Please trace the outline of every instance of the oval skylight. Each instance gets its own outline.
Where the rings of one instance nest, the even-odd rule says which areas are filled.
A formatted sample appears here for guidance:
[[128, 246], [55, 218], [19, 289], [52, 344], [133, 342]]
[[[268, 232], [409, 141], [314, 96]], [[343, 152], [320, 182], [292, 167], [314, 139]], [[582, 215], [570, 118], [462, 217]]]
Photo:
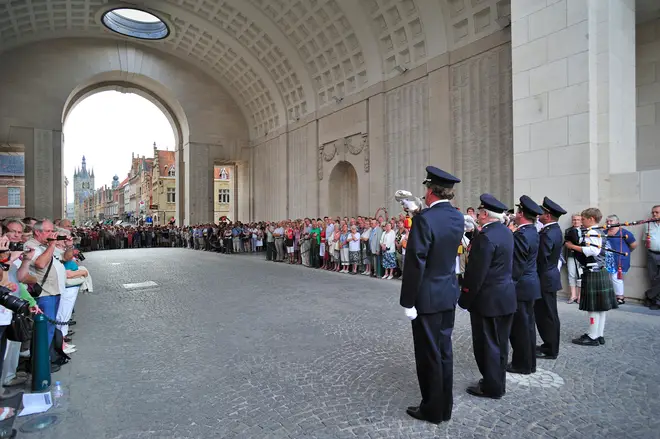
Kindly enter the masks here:
[[119, 8], [108, 11], [102, 17], [103, 24], [109, 29], [120, 34], [135, 38], [151, 40], [159, 40], [165, 38], [169, 35], [170, 31], [166, 23], [156, 16], [148, 12], [132, 8]]

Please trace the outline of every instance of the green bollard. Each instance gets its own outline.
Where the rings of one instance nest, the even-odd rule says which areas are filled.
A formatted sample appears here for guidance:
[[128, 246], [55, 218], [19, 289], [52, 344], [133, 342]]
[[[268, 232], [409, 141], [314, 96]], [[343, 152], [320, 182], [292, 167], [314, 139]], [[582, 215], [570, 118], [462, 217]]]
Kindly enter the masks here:
[[50, 353], [48, 341], [47, 324], [47, 320], [43, 314], [38, 314], [33, 317], [34, 322], [31, 349], [31, 354], [32, 392], [42, 392], [46, 391], [50, 388], [51, 382]]

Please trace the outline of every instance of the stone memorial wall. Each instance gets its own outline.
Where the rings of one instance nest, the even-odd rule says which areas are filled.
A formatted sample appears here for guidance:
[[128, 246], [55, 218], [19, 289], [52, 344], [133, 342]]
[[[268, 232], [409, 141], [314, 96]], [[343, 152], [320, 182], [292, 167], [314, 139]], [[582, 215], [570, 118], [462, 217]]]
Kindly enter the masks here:
[[509, 206], [513, 206], [513, 153], [512, 120], [511, 57], [511, 45], [507, 44], [490, 50], [450, 67], [451, 119], [453, 171], [462, 181], [456, 188], [456, 205], [463, 209], [478, 205], [480, 193], [488, 192]]

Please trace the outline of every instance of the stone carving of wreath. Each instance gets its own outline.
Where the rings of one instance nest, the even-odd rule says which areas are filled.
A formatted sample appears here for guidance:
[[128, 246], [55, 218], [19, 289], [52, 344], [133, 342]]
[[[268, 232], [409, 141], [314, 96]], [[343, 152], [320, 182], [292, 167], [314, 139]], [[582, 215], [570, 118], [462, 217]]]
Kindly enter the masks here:
[[362, 151], [364, 147], [364, 142], [360, 141], [359, 144], [355, 145], [353, 143], [353, 139], [358, 137], [358, 136], [362, 137], [361, 136], [360, 134], [350, 137], [344, 139], [345, 145], [347, 149], [351, 154], [356, 155], [360, 154]]
[[334, 142], [327, 144], [323, 145], [323, 156], [324, 160], [328, 162], [332, 160], [335, 156], [337, 152], [337, 148]]

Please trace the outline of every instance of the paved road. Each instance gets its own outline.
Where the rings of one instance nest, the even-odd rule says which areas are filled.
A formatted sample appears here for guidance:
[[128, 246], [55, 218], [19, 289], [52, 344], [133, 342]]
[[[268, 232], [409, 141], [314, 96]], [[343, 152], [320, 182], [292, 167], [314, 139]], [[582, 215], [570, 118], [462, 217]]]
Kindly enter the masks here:
[[[95, 277], [96, 294], [81, 296], [76, 308], [78, 353], [54, 378], [62, 381], [69, 394], [69, 408], [62, 413], [63, 421], [38, 438], [280, 438], [473, 438], [658, 438], [660, 433], [660, 318], [621, 310], [609, 313], [604, 347], [581, 347], [570, 344], [570, 338], [583, 334], [587, 321], [574, 305], [560, 304], [563, 344], [558, 361], [540, 361], [538, 373], [522, 380], [510, 375], [506, 395], [500, 402], [469, 397], [463, 389], [480, 378], [472, 354], [468, 314], [459, 312], [454, 335], [455, 368], [453, 421], [437, 426], [410, 419], [404, 408], [420, 400], [415, 374], [410, 326], [398, 304], [399, 283], [274, 264], [255, 257], [221, 255], [182, 249], [144, 249], [90, 253], [86, 262]], [[158, 286], [128, 290], [122, 284], [154, 281]]]

